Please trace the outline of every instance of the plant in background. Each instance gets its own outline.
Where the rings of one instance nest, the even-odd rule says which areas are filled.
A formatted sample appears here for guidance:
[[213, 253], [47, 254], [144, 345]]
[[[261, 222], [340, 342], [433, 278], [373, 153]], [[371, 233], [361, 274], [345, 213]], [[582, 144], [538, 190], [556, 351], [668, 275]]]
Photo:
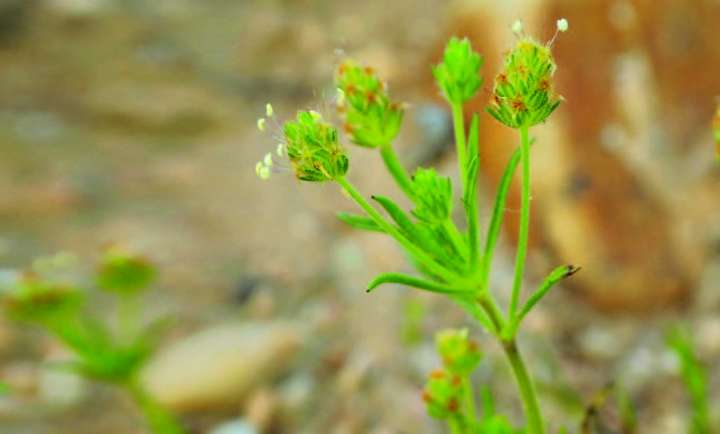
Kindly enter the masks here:
[[[523, 298], [523, 276], [527, 250], [530, 210], [530, 128], [545, 121], [562, 101], [553, 88], [554, 62], [551, 51], [552, 41], [542, 45], [523, 33], [522, 23], [512, 26], [519, 40], [506, 57], [502, 71], [497, 75], [488, 112], [496, 119], [519, 133], [520, 144], [508, 163], [499, 186], [489, 226], [481, 249], [478, 225], [477, 183], [479, 166], [478, 145], [479, 116], [474, 114], [468, 133], [465, 123], [465, 104], [476, 95], [482, 84], [480, 71], [483, 61], [467, 39], [451, 38], [441, 61], [432, 71], [439, 88], [452, 110], [459, 171], [459, 188], [455, 192], [450, 180], [430, 168], [420, 168], [411, 176], [400, 162], [392, 146], [403, 117], [403, 105], [392, 100], [385, 85], [372, 69], [347, 60], [339, 66], [336, 77], [338, 111], [343, 118], [345, 131], [351, 142], [367, 148], [378, 149], [387, 169], [412, 204], [409, 213], [388, 197], [376, 195], [369, 201], [346, 177], [349, 167], [348, 157], [339, 141], [337, 128], [315, 111], [300, 111], [296, 119], [285, 123], [282, 131], [284, 138], [274, 157], [271, 152], [255, 167], [259, 177], [267, 180], [272, 169], [282, 164], [278, 159], [287, 159], [297, 178], [304, 181], [337, 183], [359, 206], [363, 214], [339, 213], [339, 219], [355, 228], [384, 233], [393, 238], [405, 251], [420, 274], [383, 273], [368, 284], [368, 292], [387, 282], [399, 284], [444, 295], [459, 305], [500, 343], [514, 374], [526, 416], [526, 433], [543, 434], [546, 428], [532, 379], [518, 348], [516, 339], [524, 318], [557, 282], [575, 273], [578, 268], [568, 265], [557, 267], [529, 297]], [[442, 332], [436, 341], [445, 366], [431, 375], [424, 393], [429, 413], [436, 418], [446, 419], [453, 433], [516, 433], [505, 419], [490, 411], [478, 418], [469, 377], [481, 358], [476, 346], [463, 330]], [[498, 303], [489, 278], [495, 249], [499, 236], [510, 185], [519, 164], [522, 169], [522, 206], [514, 278], [509, 305], [503, 309]], [[452, 217], [458, 195], [465, 215], [465, 225], [460, 228]], [[557, 21], [558, 33], [568, 30], [567, 20]], [[257, 122], [262, 131], [266, 125], [264, 117]], [[267, 117], [275, 116], [268, 104]]]
[[[158, 332], [157, 324], [142, 326], [142, 297], [149, 287], [155, 275], [155, 268], [144, 258], [134, 255], [118, 247], [111, 247], [106, 252], [95, 277], [95, 281], [87, 285], [94, 290], [86, 290], [65, 272], [69, 267], [68, 255], [62, 254], [34, 261], [33, 267], [2, 288], [2, 305], [7, 316], [16, 321], [41, 327], [60, 341], [70, 350], [74, 358], [61, 366], [89, 379], [109, 383], [122, 388], [130, 394], [143, 413], [152, 432], [158, 434], [181, 434], [185, 432], [172, 415], [156, 403], [154, 399], [146, 393], [138, 378], [139, 372], [154, 349]], [[117, 315], [115, 324], [89, 309], [95, 289], [115, 295]]]
[[710, 412], [708, 399], [709, 383], [707, 371], [697, 357], [690, 334], [681, 327], [676, 327], [667, 334], [667, 343], [679, 360], [682, 377], [690, 397], [691, 419], [688, 434], [708, 434], [715, 432], [711, 428]]

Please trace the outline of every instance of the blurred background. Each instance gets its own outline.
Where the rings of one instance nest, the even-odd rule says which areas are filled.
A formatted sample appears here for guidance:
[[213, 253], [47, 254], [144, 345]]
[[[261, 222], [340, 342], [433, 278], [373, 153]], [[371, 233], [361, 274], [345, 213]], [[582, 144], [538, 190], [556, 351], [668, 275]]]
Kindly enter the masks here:
[[[441, 433], [446, 428], [427, 417], [419, 394], [426, 374], [437, 365], [431, 335], [444, 327], [469, 325], [488, 355], [474, 380], [497, 394], [499, 408], [510, 415], [521, 415], [513, 384], [498, 348], [450, 302], [403, 288], [384, 288], [368, 296], [363, 286], [379, 271], [408, 271], [403, 257], [388, 238], [350, 230], [334, 218], [334, 211], [355, 209], [334, 185], [299, 184], [289, 173], [278, 173], [265, 183], [254, 175], [254, 163], [276, 146], [272, 131], [260, 134], [254, 123], [271, 101], [280, 120], [291, 118], [299, 107], [330, 112], [333, 69], [344, 55], [376, 68], [388, 81], [392, 96], [411, 104], [397, 148], [407, 166], [432, 165], [455, 177], [455, 160], [448, 114], [429, 73], [449, 35], [468, 36], [485, 58], [486, 87], [491, 83], [503, 53], [515, 42], [508, 26], [519, 17], [539, 40], [551, 39], [556, 18], [567, 17], [571, 30], [556, 40], [557, 86], [566, 101], [547, 124], [535, 129], [532, 245], [528, 286], [557, 264], [581, 265], [584, 270], [549, 296], [528, 320], [521, 342], [532, 367], [553, 429], [563, 426], [576, 433], [587, 406], [608, 383], [620, 385], [637, 407], [638, 433], [675, 434], [687, 431], [688, 405], [677, 362], [663, 340], [670, 324], [686, 324], [710, 373], [716, 414], [720, 412], [720, 170], [714, 159], [710, 124], [720, 91], [720, 0], [365, 0], [0, 0], [0, 269], [24, 268], [36, 257], [68, 250], [90, 265], [107, 242], [119, 242], [154, 259], [161, 277], [146, 306], [150, 316], [170, 315], [177, 319], [144, 376], [149, 388], [195, 433], [236, 434], [270, 433], [341, 434]], [[41, 332], [0, 319], [0, 377], [14, 392], [0, 399], [0, 432], [15, 434], [145, 433], [140, 416], [124, 394], [46, 367], [68, 353]], [[518, 140], [512, 132], [481, 114], [481, 215], [486, 222], [497, 178]], [[400, 197], [375, 152], [352, 147], [350, 177], [367, 194], [382, 192]], [[508, 223], [493, 280], [500, 294], [511, 280], [515, 222], [518, 208], [516, 196], [507, 207]], [[617, 432], [618, 410], [609, 405], [600, 412], [609, 433]], [[485, 89], [467, 111], [482, 111], [490, 93]]]

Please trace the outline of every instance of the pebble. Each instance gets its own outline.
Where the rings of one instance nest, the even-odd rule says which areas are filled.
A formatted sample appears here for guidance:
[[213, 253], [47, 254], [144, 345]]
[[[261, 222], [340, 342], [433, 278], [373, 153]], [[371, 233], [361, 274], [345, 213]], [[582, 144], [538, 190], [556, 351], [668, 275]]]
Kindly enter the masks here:
[[259, 434], [259, 432], [254, 426], [247, 422], [242, 419], [235, 419], [221, 424], [211, 430], [208, 434]]
[[155, 356], [143, 371], [141, 377], [147, 388], [161, 403], [174, 410], [191, 410], [212, 407], [234, 407], [247, 397], [248, 393], [259, 386], [267, 384], [289, 367], [302, 339], [302, 327], [296, 324], [278, 322], [274, 324], [256, 323], [229, 323], [213, 327], [183, 339]]

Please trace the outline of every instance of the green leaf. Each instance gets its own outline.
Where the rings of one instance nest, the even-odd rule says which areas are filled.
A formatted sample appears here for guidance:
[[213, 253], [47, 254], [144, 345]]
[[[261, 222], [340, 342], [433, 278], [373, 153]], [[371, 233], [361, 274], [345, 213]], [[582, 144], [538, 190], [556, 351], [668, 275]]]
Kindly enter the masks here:
[[447, 286], [440, 283], [434, 282], [411, 276], [398, 273], [384, 273], [379, 275], [368, 284], [367, 292], [371, 292], [379, 286], [383, 284], [393, 283], [407, 286], [435, 293], [454, 294], [466, 293], [467, 291], [463, 289], [453, 288]]
[[697, 357], [693, 344], [691, 335], [688, 331], [678, 326], [673, 329], [668, 333], [667, 340], [668, 346], [674, 351], [680, 362], [682, 376], [688, 392], [690, 396], [692, 417], [690, 425], [690, 434], [710, 434], [711, 430], [710, 413], [708, 401], [708, 393], [709, 381], [707, 372], [705, 368]]
[[350, 213], [344, 212], [338, 212], [336, 215], [339, 220], [345, 223], [354, 228], [362, 230], [378, 232], [384, 232], [375, 221], [368, 217], [358, 215]]
[[98, 286], [107, 291], [119, 293], [134, 293], [146, 289], [155, 278], [156, 271], [153, 265], [143, 257], [131, 254], [118, 247], [110, 247], [104, 257], [98, 273], [97, 280]]
[[379, 203], [396, 223], [400, 229], [413, 239], [416, 231], [414, 225], [410, 219], [399, 206], [387, 197], [374, 195], [372, 199]]
[[465, 190], [463, 200], [466, 212], [466, 218], [468, 225], [468, 242], [470, 249], [470, 256], [469, 260], [471, 269], [474, 269], [478, 261], [478, 220], [477, 189], [479, 165], [478, 140], [479, 142], [479, 118], [476, 113], [473, 117], [469, 133], [468, 150], [468, 162], [466, 174]]
[[486, 285], [493, 257], [494, 251], [499, 235], [510, 186], [515, 172], [520, 161], [521, 151], [519, 147], [513, 154], [508, 163], [503, 174], [498, 188], [491, 220], [488, 228], [483, 259], [483, 284]]
[[557, 282], [573, 275], [580, 270], [580, 267], [576, 267], [572, 265], [565, 265], [556, 268], [548, 275], [537, 290], [533, 294], [518, 313], [515, 322], [515, 328], [532, 309], [549, 291]]

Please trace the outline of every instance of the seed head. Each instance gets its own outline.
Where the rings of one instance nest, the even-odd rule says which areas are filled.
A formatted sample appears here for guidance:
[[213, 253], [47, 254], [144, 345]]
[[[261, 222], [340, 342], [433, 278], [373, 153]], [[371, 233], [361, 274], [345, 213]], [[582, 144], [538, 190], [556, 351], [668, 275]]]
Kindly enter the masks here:
[[348, 169], [349, 162], [344, 150], [338, 141], [338, 134], [336, 128], [325, 121], [320, 113], [313, 111], [299, 111], [296, 120], [286, 122], [283, 127], [286, 144], [286, 151], [297, 178], [304, 181], [319, 182], [334, 180], [345, 175]]
[[[553, 89], [552, 79], [556, 66], [549, 46], [539, 44], [529, 37], [524, 37], [518, 41], [516, 46], [506, 57], [504, 61], [504, 68], [495, 80], [492, 99], [487, 109], [490, 114], [502, 123], [512, 128], [529, 127], [544, 122], [559, 105], [562, 99]], [[566, 26], [558, 23], [559, 28]]]
[[372, 68], [359, 66], [351, 60], [346, 60], [338, 68], [336, 76], [336, 84], [338, 91], [337, 102], [338, 110], [344, 118], [345, 130], [355, 144], [367, 147], [376, 147], [390, 144], [395, 138], [399, 132], [404, 113], [402, 106], [391, 101], [385, 85], [378, 77]]

